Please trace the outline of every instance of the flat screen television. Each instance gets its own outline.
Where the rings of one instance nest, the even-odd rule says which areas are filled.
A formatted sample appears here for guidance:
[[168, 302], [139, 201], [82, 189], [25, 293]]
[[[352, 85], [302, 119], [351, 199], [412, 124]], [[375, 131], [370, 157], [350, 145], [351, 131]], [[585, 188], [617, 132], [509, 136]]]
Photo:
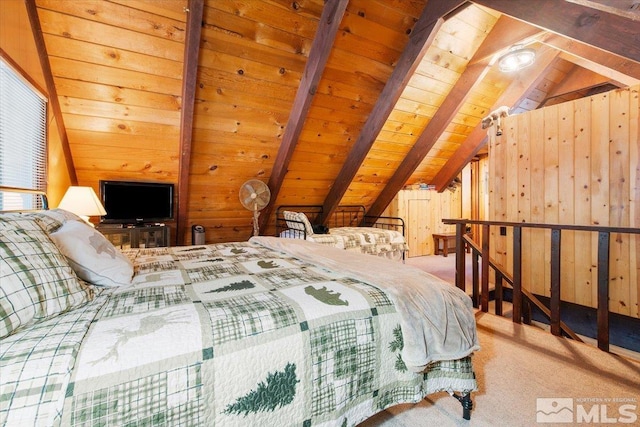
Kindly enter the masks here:
[[141, 225], [147, 223], [160, 223], [173, 219], [174, 191], [174, 185], [170, 183], [106, 180], [100, 180], [100, 187], [101, 200], [107, 213], [102, 217], [101, 222], [116, 224], [134, 224]]

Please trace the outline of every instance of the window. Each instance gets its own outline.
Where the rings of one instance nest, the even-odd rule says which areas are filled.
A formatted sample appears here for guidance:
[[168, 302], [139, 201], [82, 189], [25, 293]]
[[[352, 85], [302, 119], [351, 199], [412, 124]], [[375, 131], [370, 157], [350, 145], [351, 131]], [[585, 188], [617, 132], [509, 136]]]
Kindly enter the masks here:
[[[47, 114], [45, 97], [23, 78], [4, 58], [0, 57], [0, 185], [14, 187], [33, 189], [46, 191], [46, 122]], [[7, 210], [27, 208], [34, 209], [40, 208], [40, 197], [14, 193], [1, 193], [0, 198], [0, 210]]]

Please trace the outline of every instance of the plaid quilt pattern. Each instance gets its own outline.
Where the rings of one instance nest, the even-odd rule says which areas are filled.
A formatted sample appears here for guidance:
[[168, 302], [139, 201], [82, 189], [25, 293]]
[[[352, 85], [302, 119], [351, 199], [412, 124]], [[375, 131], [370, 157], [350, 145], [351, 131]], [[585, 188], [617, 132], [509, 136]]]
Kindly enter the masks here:
[[36, 324], [1, 340], [0, 347], [0, 426], [29, 425], [28, 420], [35, 420], [30, 425], [60, 425], [64, 399], [80, 345], [90, 324], [98, 311], [107, 299], [106, 294], [96, 298], [92, 303]]
[[[404, 252], [408, 250], [408, 246], [402, 233], [398, 231], [373, 227], [337, 227], [329, 229], [329, 234], [307, 234], [307, 240], [317, 243], [341, 249], [354, 251], [372, 255], [383, 256], [393, 259], [401, 259]], [[292, 230], [288, 230], [282, 233], [280, 237], [298, 238], [302, 238], [302, 235], [295, 232], [286, 232]]]
[[10, 214], [0, 214], [0, 286], [0, 337], [6, 336], [28, 325], [61, 313], [83, 304], [92, 298], [91, 289], [78, 279], [65, 258], [32, 215]]
[[[398, 360], [400, 351], [399, 317], [389, 297], [377, 287], [250, 243], [130, 250], [125, 253], [134, 263], [136, 273], [131, 286], [110, 289], [84, 308], [87, 318], [68, 330], [79, 337], [70, 351], [78, 357], [66, 360], [67, 378], [56, 381], [50, 401], [63, 404], [49, 410], [26, 395], [35, 395], [37, 390], [21, 395], [12, 394], [22, 386], [18, 377], [14, 389], [3, 391], [2, 400], [12, 402], [11, 412], [52, 413], [53, 425], [78, 426], [127, 425], [195, 425], [218, 426], [277, 425], [326, 426], [355, 425], [390, 405], [421, 400], [428, 390], [472, 391], [477, 387], [469, 356], [465, 362], [442, 366], [438, 361], [429, 375], [408, 372]], [[12, 358], [2, 358], [2, 370], [17, 371]], [[50, 331], [36, 328], [31, 333], [49, 337]], [[75, 310], [59, 318], [78, 314]], [[48, 357], [59, 357], [54, 350]]]

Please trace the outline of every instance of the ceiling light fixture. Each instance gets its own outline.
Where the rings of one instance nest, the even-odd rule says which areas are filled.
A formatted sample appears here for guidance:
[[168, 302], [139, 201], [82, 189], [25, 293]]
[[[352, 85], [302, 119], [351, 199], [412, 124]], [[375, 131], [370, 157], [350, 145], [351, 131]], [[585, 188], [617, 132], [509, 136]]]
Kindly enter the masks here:
[[500, 71], [505, 72], [513, 72], [522, 69], [534, 63], [536, 54], [534, 50], [530, 48], [525, 48], [520, 45], [513, 45], [507, 53], [501, 56], [498, 61]]

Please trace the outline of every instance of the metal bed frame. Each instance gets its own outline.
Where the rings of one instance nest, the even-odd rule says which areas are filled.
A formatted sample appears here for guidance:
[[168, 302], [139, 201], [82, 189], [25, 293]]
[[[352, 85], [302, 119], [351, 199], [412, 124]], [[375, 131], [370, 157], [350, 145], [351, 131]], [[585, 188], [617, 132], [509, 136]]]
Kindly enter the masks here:
[[[405, 236], [405, 224], [403, 219], [399, 217], [385, 216], [376, 217], [366, 215], [366, 210], [364, 206], [360, 205], [342, 205], [337, 208], [327, 220], [325, 224], [329, 229], [343, 227], [372, 227], [401, 232], [403, 237]], [[284, 211], [302, 212], [306, 215], [312, 225], [320, 223], [318, 220], [323, 212], [323, 207], [320, 205], [281, 205], [276, 210], [276, 236], [280, 236], [283, 231], [288, 230], [290, 237], [307, 240], [307, 233], [303, 222], [284, 219]], [[300, 225], [294, 229], [289, 227], [288, 223], [296, 223]], [[406, 253], [402, 252], [402, 259], [404, 263]]]

